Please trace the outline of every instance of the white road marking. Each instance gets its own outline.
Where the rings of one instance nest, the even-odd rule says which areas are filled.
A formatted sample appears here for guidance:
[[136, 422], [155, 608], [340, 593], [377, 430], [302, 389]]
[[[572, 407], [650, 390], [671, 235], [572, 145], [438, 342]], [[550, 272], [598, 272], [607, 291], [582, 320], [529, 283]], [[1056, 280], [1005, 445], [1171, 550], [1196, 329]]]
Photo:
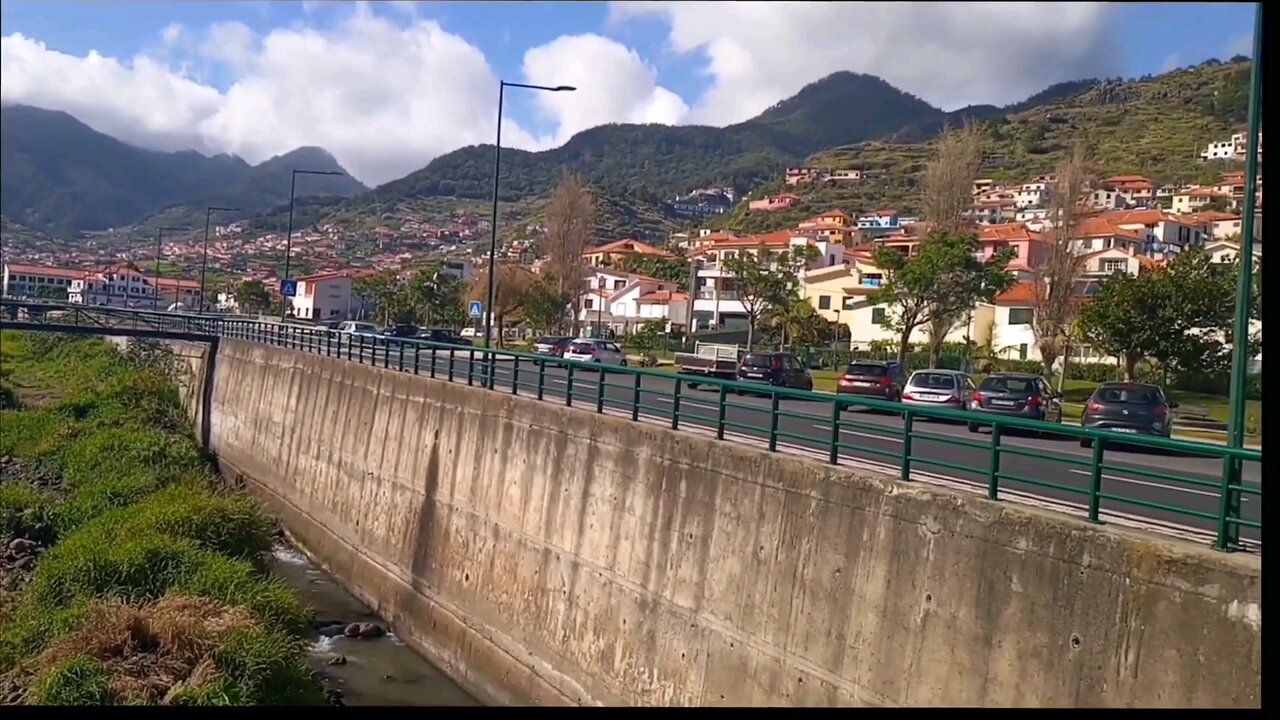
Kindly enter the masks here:
[[[1103, 473], [1101, 477], [1104, 479], [1109, 480], [1141, 485], [1149, 487], [1171, 490], [1192, 494], [1215, 498], [1219, 497], [1219, 493], [1173, 485], [1166, 485], [1154, 482], [1124, 477]], [[1069, 472], [1076, 474], [1087, 476], [1091, 476], [1091, 472], [1073, 468]], [[1248, 501], [1249, 497], [1242, 497], [1242, 501]]]
[[[840, 433], [871, 439], [898, 443], [902, 442], [902, 438], [885, 435], [880, 435], [841, 428]], [[814, 424], [811, 426], [829, 433], [829, 426]]]

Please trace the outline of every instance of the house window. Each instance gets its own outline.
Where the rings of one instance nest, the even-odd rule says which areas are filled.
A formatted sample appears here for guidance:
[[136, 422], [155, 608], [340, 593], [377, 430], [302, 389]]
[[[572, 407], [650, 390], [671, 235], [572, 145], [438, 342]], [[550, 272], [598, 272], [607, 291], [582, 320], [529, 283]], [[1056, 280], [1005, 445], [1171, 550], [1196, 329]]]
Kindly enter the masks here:
[[819, 296], [818, 305], [819, 310], [829, 310], [831, 307], [831, 296], [825, 295]]
[[1108, 273], [1123, 272], [1127, 270], [1127, 260], [1123, 259], [1103, 259], [1100, 264], [1100, 270], [1104, 273]]
[[615, 280], [613, 283], [613, 289], [617, 290], [623, 288], [625, 284], [625, 280]]
[[1009, 325], [1028, 325], [1033, 322], [1034, 312], [1033, 308], [1010, 308], [1009, 313]]
[[583, 302], [584, 309], [593, 309], [593, 298], [586, 298]]
[[872, 309], [872, 322], [873, 324], [882, 326], [887, 324], [887, 316], [886, 309], [882, 307], [877, 307]]

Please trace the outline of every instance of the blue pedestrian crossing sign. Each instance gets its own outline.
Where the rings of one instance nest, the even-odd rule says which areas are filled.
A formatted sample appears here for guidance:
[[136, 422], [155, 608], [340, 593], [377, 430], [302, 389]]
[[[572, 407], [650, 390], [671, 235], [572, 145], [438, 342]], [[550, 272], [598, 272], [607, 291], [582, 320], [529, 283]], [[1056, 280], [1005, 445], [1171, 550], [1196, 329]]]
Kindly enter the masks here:
[[483, 304], [479, 301], [470, 301], [469, 306], [469, 316], [473, 318], [480, 318], [483, 314]]
[[286, 278], [281, 280], [281, 285], [280, 287], [281, 295], [285, 297], [295, 297], [297, 292], [297, 283], [296, 279]]

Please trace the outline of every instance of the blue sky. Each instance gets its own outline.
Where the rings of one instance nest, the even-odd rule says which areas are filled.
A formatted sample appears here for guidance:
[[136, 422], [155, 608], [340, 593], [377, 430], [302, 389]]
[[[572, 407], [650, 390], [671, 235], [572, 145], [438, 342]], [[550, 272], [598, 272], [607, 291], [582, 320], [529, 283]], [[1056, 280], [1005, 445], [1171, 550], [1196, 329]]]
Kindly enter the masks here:
[[[559, 145], [575, 132], [606, 122], [731, 124], [748, 118], [830, 72], [847, 69], [874, 74], [947, 110], [973, 103], [1013, 103], [1055, 82], [1090, 76], [1138, 76], [1244, 52], [1250, 48], [1255, 6], [1247, 3], [1142, 3], [1102, 5], [1082, 3], [819, 3], [381, 2], [47, 2], [0, 0], [0, 35], [4, 37], [3, 99], [68, 111], [102, 132], [157, 149], [193, 148], [205, 152], [235, 152], [254, 162], [305, 143], [324, 146], [377, 182], [458, 146], [491, 138], [495, 79], [576, 84], [583, 90], [565, 98], [516, 92], [507, 102], [503, 133], [514, 146], [537, 149]], [[219, 35], [220, 48], [208, 49], [219, 24], [236, 24], [239, 46]], [[181, 26], [184, 31], [163, 42], [165, 28]], [[111, 60], [105, 64], [85, 58], [92, 51]]]

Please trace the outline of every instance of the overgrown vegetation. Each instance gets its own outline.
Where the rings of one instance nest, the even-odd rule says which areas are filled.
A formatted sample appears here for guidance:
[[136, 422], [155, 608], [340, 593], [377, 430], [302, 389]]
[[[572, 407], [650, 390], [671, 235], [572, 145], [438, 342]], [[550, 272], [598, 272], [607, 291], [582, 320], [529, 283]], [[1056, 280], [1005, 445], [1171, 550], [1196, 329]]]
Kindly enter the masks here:
[[100, 340], [5, 332], [0, 345], [0, 366], [19, 394], [34, 398], [27, 407], [0, 410], [0, 540], [8, 547], [32, 547], [39, 563], [12, 567], [0, 607], [0, 702], [39, 704], [174, 704], [225, 705], [326, 703], [320, 686], [303, 664], [301, 639], [309, 628], [309, 612], [286, 586], [266, 576], [264, 561], [271, 544], [271, 522], [248, 497], [216, 490], [215, 478], [185, 426], [179, 398], [168, 374], [171, 357], [158, 347], [119, 354]]

